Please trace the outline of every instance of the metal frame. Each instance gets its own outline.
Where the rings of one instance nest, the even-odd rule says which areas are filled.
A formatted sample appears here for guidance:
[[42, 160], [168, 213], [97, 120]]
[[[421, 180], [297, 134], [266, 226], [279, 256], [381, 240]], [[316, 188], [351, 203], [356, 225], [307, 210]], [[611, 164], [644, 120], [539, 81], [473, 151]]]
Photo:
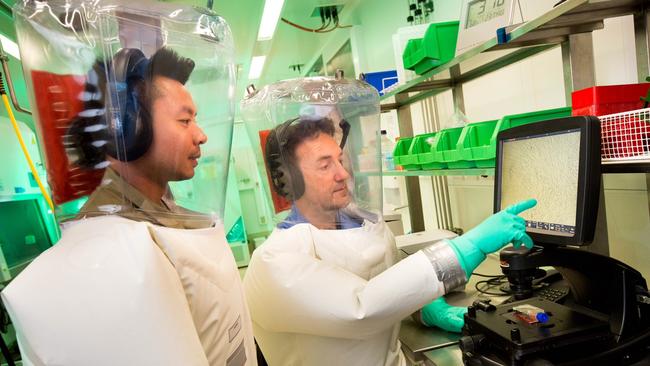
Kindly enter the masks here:
[[635, 38], [638, 80], [643, 81], [646, 77], [650, 75], [650, 28], [647, 26], [650, 25], [650, 5], [646, 5], [642, 10], [635, 14], [634, 18]]
[[[590, 87], [596, 85], [595, 74], [595, 66], [593, 56], [593, 41], [591, 33], [582, 33], [570, 36], [568, 41], [569, 55], [568, 59], [563, 57], [563, 65], [569, 64], [570, 68], [564, 67], [565, 73], [570, 70], [570, 75], [565, 75], [565, 86], [568, 76], [571, 81], [569, 91], [578, 90]], [[563, 56], [567, 55], [563, 52]]]
[[[635, 43], [637, 64], [637, 73], [639, 82], [644, 81], [646, 77], [650, 76], [650, 4], [646, 3], [634, 16]], [[648, 206], [650, 211], [650, 163], [645, 163], [641, 164], [633, 164], [635, 168], [642, 172], [646, 172], [646, 188], [648, 200]], [[623, 164], [617, 166], [624, 168]], [[630, 172], [629, 167], [627, 172]]]
[[[381, 105], [381, 110], [384, 111], [400, 108], [436, 95], [451, 89], [454, 94], [454, 101], [457, 94], [462, 100], [462, 84], [470, 81], [537, 54], [548, 50], [557, 46], [556, 44], [546, 44], [542, 45], [521, 48], [478, 67], [464, 72], [460, 72], [460, 64], [451, 65], [448, 69], [451, 75], [450, 78], [433, 80], [433, 79], [420, 82], [410, 86], [396, 95], [406, 95], [408, 96], [393, 103], [386, 103]], [[410, 93], [420, 92], [412, 96]]]
[[[9, 58], [5, 53], [0, 43], [0, 63], [2, 63], [2, 69], [4, 74], [4, 78], [7, 82], [7, 90], [11, 100], [14, 107], [17, 111], [31, 115], [32, 113], [31, 111], [25, 108], [21, 107], [17, 99], [15, 91], [13, 82], [9, 68], [8, 63]], [[0, 81], [1, 83], [3, 78], [0, 74]]]
[[[411, 226], [411, 232], [424, 231], [424, 221], [422, 215], [422, 202], [420, 190], [419, 178], [414, 176], [410, 176], [405, 179], [406, 181], [407, 198], [409, 207]], [[413, 132], [410, 107], [406, 106], [398, 109], [398, 123], [400, 136], [412, 136]], [[398, 101], [405, 96], [400, 95], [396, 97]], [[419, 212], [419, 215], [413, 215], [414, 212]]]

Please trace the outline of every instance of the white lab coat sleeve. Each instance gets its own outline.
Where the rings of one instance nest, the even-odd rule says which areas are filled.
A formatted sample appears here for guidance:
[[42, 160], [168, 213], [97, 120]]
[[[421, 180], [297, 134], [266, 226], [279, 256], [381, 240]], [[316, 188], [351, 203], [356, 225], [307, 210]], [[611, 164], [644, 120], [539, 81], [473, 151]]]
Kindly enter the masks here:
[[410, 314], [444, 293], [444, 287], [438, 279], [428, 258], [423, 253], [418, 252], [394, 265], [368, 281], [342, 268], [321, 260], [303, 250], [276, 250], [272, 244], [267, 242], [254, 253], [245, 277], [244, 285], [253, 321], [266, 330], [274, 332], [289, 332], [341, 338], [364, 339], [378, 332], [385, 331]]
[[172, 265], [152, 240], [145, 224], [117, 218], [98, 218], [85, 220], [64, 232], [61, 241], [37, 258], [2, 292], [2, 298], [14, 323], [21, 352], [27, 364], [38, 366], [53, 365], [187, 365], [208, 366], [207, 360], [196, 331], [182, 286]]

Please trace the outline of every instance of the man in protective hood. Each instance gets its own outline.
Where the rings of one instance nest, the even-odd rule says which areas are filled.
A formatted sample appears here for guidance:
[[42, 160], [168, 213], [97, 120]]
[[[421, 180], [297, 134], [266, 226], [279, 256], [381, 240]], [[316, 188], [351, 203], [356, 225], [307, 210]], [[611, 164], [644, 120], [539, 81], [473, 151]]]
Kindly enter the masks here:
[[346, 154], [345, 143], [356, 129], [343, 120], [323, 117], [319, 119], [295, 118], [279, 125], [270, 132], [266, 141], [265, 159], [275, 192], [289, 199], [292, 204], [289, 214], [276, 228], [263, 245], [254, 252], [244, 282], [257, 341], [269, 365], [370, 365], [405, 365], [406, 361], [400, 347], [398, 337], [401, 320], [421, 308], [420, 317], [425, 324], [455, 331], [462, 327], [465, 308], [449, 307], [440, 296], [466, 283], [472, 272], [486, 256], [508, 244], [532, 246], [532, 242], [525, 232], [525, 222], [517, 214], [535, 205], [535, 200], [522, 202], [492, 216], [466, 234], [451, 240], [436, 243], [399, 262], [393, 236], [381, 219], [356, 207], [351, 186], [350, 157]]
[[[33, 58], [97, 52], [86, 40], [109, 40], [100, 50], [108, 53], [95, 61], [85, 76], [34, 69], [33, 59], [24, 60], [36, 88], [72, 98], [56, 106], [82, 105], [72, 120], [66, 120], [60, 108], [55, 120], [47, 119], [51, 105], [46, 98], [31, 100], [39, 110], [39, 126], [43, 136], [51, 182], [64, 181], [65, 186], [52, 185], [56, 202], [65, 203], [64, 197], [84, 196], [90, 181], [83, 181], [85, 172], [104, 173], [99, 184], [74, 220], [66, 222], [59, 242], [36, 259], [2, 291], [2, 299], [16, 327], [18, 342], [25, 365], [257, 365], [252, 327], [236, 263], [225, 237], [222, 217], [232, 129], [231, 100], [226, 97], [234, 81], [231, 60], [232, 45], [228, 25], [213, 13], [190, 7], [176, 9], [171, 5], [143, 3], [89, 7], [83, 3], [52, 1], [45, 5], [55, 9], [47, 13], [26, 3], [17, 13], [20, 34], [31, 42]], [[78, 51], [54, 56], [48, 45], [72, 34], [58, 26], [59, 17], [50, 20], [51, 14], [68, 11], [88, 17], [75, 20], [76, 30], [92, 31], [98, 28], [94, 21], [115, 25], [103, 30], [102, 37], [93, 34], [65, 45]], [[165, 35], [165, 43], [151, 48], [151, 39], [138, 39], [156, 32]], [[142, 27], [144, 18], [165, 29], [144, 28], [150, 33], [132, 32], [132, 27]], [[202, 169], [199, 159], [203, 153], [221, 164]], [[200, 36], [186, 33], [188, 23], [196, 20]], [[34, 39], [49, 37], [41, 55]], [[114, 46], [117, 41], [143, 48]], [[180, 13], [184, 22], [173, 22]], [[57, 67], [73, 69], [58, 62]]]

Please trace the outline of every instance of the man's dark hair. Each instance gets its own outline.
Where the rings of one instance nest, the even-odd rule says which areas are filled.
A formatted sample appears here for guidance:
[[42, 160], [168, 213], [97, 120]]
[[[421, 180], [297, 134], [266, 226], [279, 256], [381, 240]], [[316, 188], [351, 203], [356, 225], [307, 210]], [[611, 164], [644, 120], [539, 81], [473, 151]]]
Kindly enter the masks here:
[[155, 85], [155, 77], [164, 77], [172, 79], [184, 85], [187, 81], [195, 66], [194, 60], [181, 56], [173, 50], [163, 47], [156, 52], [148, 61], [144, 75], [136, 75], [135, 96], [140, 105], [138, 109], [139, 117], [145, 125], [152, 126], [152, 122], [153, 103], [155, 99], [162, 95], [161, 90]]
[[182, 84], [186, 83], [195, 66], [194, 60], [181, 56], [173, 50], [163, 47], [156, 52], [149, 60], [149, 63], [147, 71], [147, 79], [151, 80], [156, 76], [164, 76], [176, 80]]
[[[105, 160], [106, 154], [123, 161], [132, 161], [146, 153], [153, 139], [152, 103], [160, 95], [160, 91], [156, 86], [154, 80], [159, 76], [170, 78], [182, 84], [186, 83], [195, 66], [194, 61], [180, 55], [171, 49], [162, 47], [149, 59], [138, 49], [125, 48], [118, 51], [108, 63], [108, 70], [105, 70], [103, 61], [96, 62], [87, 79], [85, 90], [93, 96], [91, 100], [85, 100], [82, 111], [93, 110], [105, 110], [106, 96], [110, 95], [114, 102], [120, 104], [119, 129], [105, 119], [113, 115], [108, 111], [88, 117], [81, 113], [71, 124], [66, 135], [65, 147], [74, 164], [83, 168], [99, 169], [106, 166]], [[102, 129], [88, 128], [90, 126], [102, 126]], [[110, 80], [106, 80], [107, 73]]]
[[318, 137], [319, 133], [324, 133], [330, 136], [334, 136], [335, 129], [332, 121], [327, 118], [316, 120], [306, 120], [300, 119], [295, 122], [289, 124], [277, 137], [278, 138], [285, 158], [291, 159], [292, 163], [297, 164], [295, 151], [299, 144], [307, 140], [312, 140]]
[[324, 133], [330, 136], [334, 136], [335, 129], [332, 121], [327, 118], [316, 120], [295, 118], [287, 121], [273, 129], [266, 138], [265, 159], [271, 178], [273, 188], [278, 194], [291, 200], [295, 200], [301, 197], [305, 190], [303, 177], [297, 165], [297, 159], [295, 155], [295, 151], [299, 144], [304, 141], [317, 138], [320, 133]]

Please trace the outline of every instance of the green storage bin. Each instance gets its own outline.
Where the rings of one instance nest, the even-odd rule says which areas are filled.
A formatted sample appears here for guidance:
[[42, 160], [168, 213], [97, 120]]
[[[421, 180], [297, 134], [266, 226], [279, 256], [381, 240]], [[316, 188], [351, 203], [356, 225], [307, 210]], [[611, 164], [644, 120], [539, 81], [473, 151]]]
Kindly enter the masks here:
[[[489, 121], [472, 124], [466, 126], [465, 135], [459, 139], [459, 145], [463, 145], [462, 154], [467, 158], [467, 154], [471, 154], [471, 158], [475, 163], [476, 167], [481, 168], [491, 168], [495, 167], [496, 146], [498, 132], [511, 128], [542, 121], [571, 116], [571, 107], [563, 107], [551, 109], [524, 113], [505, 116], [497, 121]], [[489, 142], [486, 136], [489, 134]]]
[[557, 108], [531, 112], [505, 116], [500, 119], [493, 132], [490, 143], [490, 156], [492, 161], [489, 167], [495, 167], [494, 159], [496, 155], [496, 147], [497, 137], [499, 132], [507, 129], [532, 123], [555, 119], [559, 118], [570, 117], [572, 112], [572, 107], [560, 107], [562, 108]]
[[418, 162], [423, 170], [433, 169], [442, 169], [446, 167], [446, 164], [436, 161], [433, 151], [433, 146], [435, 145], [437, 138], [437, 132], [418, 135], [416, 136], [412, 146], [413, 153], [417, 154]]
[[459, 21], [450, 21], [448, 22], [434, 23], [430, 24], [423, 38], [409, 40], [404, 50], [402, 58], [405, 69], [413, 70], [420, 75], [452, 59], [455, 55], [456, 45], [459, 29]]
[[[563, 108], [558, 108], [525, 113], [505, 116], [501, 119], [497, 125], [498, 132], [500, 131], [514, 127], [541, 121], [555, 119], [557, 118], [570, 117], [572, 111], [571, 107], [561, 107]], [[496, 143], [497, 130], [493, 136]]]
[[417, 157], [416, 155], [410, 155], [410, 151], [415, 137], [405, 137], [403, 138], [399, 138], [395, 147], [393, 154], [394, 163], [401, 166], [407, 170], [419, 170], [420, 168]]
[[473, 161], [475, 166], [481, 168], [494, 167], [495, 157], [495, 150], [491, 143], [491, 139], [499, 120], [492, 120], [490, 121], [479, 122], [466, 125], [459, 138], [457, 149], [463, 160], [469, 161]]
[[464, 127], [459, 127], [455, 128], [443, 129], [437, 134], [439, 135], [434, 148], [436, 161], [444, 163], [448, 168], [455, 169], [471, 168], [475, 166], [472, 161], [464, 160], [457, 148], [458, 142]]

